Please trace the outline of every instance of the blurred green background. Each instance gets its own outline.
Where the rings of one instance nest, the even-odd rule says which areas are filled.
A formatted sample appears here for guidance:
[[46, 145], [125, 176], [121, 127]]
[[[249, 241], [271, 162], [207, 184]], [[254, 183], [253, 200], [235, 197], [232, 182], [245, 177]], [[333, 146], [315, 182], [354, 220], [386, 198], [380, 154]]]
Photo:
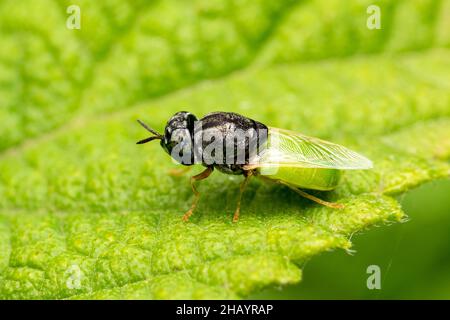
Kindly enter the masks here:
[[[0, 298], [63, 298], [86, 294], [88, 298], [182, 298], [242, 297], [267, 285], [298, 281], [299, 269], [293, 265], [329, 248], [346, 247], [348, 231], [372, 227], [352, 237], [354, 255], [338, 250], [312, 257], [304, 264], [301, 284], [268, 289], [249, 298], [303, 299], [308, 298], [450, 298], [450, 180], [433, 180], [447, 176], [450, 153], [450, 0], [192, 0], [131, 1], [53, 0], [0, 0]], [[227, 214], [234, 210], [239, 179], [218, 174], [202, 185], [203, 190], [216, 190], [205, 198], [192, 224], [181, 224], [180, 217], [193, 198], [186, 179], [169, 177], [167, 173], [174, 165], [156, 144], [139, 148], [133, 143], [146, 133], [134, 122], [139, 117], [161, 132], [168, 117], [184, 108], [200, 116], [216, 110], [239, 112], [269, 125], [295, 130], [349, 146], [375, 160], [375, 169], [347, 173], [337, 190], [323, 196], [349, 203], [347, 216], [325, 210], [282, 189], [251, 182], [246, 194], [240, 224], [233, 227]], [[88, 283], [77, 292], [65, 286], [67, 267], [79, 262]], [[379, 264], [382, 274], [382, 290], [366, 289], [366, 267]], [[81, 30], [67, 28], [67, 7], [73, 3], [81, 8]], [[367, 29], [368, 6], [374, 4], [381, 8], [381, 30]], [[394, 196], [398, 198], [410, 221], [376, 228], [371, 225], [399, 218]], [[267, 234], [272, 234], [272, 244], [263, 243]], [[198, 251], [198, 238], [207, 246]]]
[[[450, 180], [442, 180], [430, 183], [411, 191], [399, 198], [403, 208], [410, 218], [406, 223], [396, 224], [386, 228], [376, 228], [358, 235], [353, 238], [355, 252], [351, 255], [343, 251], [324, 253], [308, 262], [304, 265], [304, 279], [301, 284], [281, 289], [272, 289], [249, 297], [256, 299], [450, 299]], [[366, 272], [368, 265], [378, 265], [381, 270], [381, 289], [368, 290], [365, 282], [369, 276]]]

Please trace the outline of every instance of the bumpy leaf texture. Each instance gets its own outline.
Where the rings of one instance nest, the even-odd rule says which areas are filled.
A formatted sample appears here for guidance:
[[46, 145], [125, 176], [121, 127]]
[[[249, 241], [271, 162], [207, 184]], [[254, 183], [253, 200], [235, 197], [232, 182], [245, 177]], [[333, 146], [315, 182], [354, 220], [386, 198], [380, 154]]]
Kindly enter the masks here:
[[[66, 29], [67, 8], [73, 1], [37, 0], [0, 0], [0, 298], [145, 298], [240, 298], [266, 287], [300, 282], [302, 262], [326, 250], [351, 248], [350, 236], [371, 226], [401, 221], [405, 216], [394, 196], [429, 180], [449, 176], [450, 135], [450, 0], [375, 1], [381, 8], [382, 30], [368, 30], [366, 8], [374, 1], [271, 1], [240, 0], [218, 1], [75, 1], [81, 7], [81, 30]], [[147, 135], [134, 121], [139, 117], [160, 131], [169, 117], [183, 108], [200, 116], [215, 110], [239, 112], [269, 125], [295, 130], [349, 146], [374, 160], [374, 170], [348, 172], [335, 192], [314, 194], [346, 205], [344, 210], [332, 210], [300, 198], [288, 189], [253, 180], [244, 195], [241, 219], [236, 225], [231, 222], [241, 178], [215, 173], [200, 185], [202, 200], [190, 223], [182, 223], [181, 216], [193, 200], [187, 177], [171, 177], [166, 173], [175, 166], [156, 143], [137, 147], [134, 142]]]

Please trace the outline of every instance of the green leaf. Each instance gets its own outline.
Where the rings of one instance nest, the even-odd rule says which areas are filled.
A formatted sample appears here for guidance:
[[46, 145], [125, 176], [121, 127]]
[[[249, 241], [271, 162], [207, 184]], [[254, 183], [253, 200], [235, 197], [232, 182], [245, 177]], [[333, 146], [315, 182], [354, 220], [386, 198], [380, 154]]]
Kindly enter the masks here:
[[[382, 10], [382, 30], [366, 29], [366, 8], [373, 1], [231, 1], [221, 2], [203, 1], [107, 2], [78, 1], [82, 14], [81, 30], [70, 30], [65, 27], [67, 1], [0, 1], [0, 137], [0, 298], [173, 298], [242, 298], [266, 287], [300, 282], [302, 264], [314, 255], [337, 248], [351, 250], [351, 236], [370, 227], [406, 219], [395, 196], [428, 181], [450, 175], [450, 39], [448, 31], [450, 1], [377, 1]], [[199, 208], [187, 224], [180, 219], [193, 200], [187, 177], [171, 177], [166, 173], [175, 166], [156, 143], [138, 147], [134, 143], [146, 135], [134, 120], [141, 118], [160, 131], [170, 115], [185, 108], [200, 116], [215, 110], [239, 112], [270, 125], [294, 130], [340, 143], [359, 151], [374, 160], [374, 170], [347, 172], [336, 191], [315, 195], [345, 204], [345, 210], [331, 210], [299, 197], [288, 189], [253, 179], [244, 195], [240, 222], [231, 223], [241, 178], [215, 173], [198, 187], [202, 195]]]

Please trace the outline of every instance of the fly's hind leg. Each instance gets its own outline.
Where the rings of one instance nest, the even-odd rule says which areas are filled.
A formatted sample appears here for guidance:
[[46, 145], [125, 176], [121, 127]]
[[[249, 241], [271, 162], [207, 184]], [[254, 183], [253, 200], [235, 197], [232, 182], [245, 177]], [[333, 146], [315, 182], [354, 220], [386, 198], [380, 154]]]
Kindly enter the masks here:
[[196, 175], [191, 177], [190, 181], [192, 189], [194, 193], [194, 200], [192, 204], [190, 209], [183, 215], [183, 221], [187, 221], [189, 218], [193, 213], [196, 207], [200, 197], [200, 193], [197, 190], [195, 186], [195, 182], [198, 181], [208, 178], [209, 176], [213, 171], [213, 167], [207, 167], [204, 171], [199, 174]]
[[233, 218], [233, 222], [237, 222], [239, 219], [240, 209], [242, 197], [244, 191], [252, 175], [252, 171], [245, 171], [244, 174], [245, 178], [240, 185], [240, 191], [237, 205]]
[[345, 207], [343, 204], [336, 203], [332, 202], [328, 202], [326, 201], [309, 194], [298, 188], [288, 183], [278, 180], [277, 182], [284, 185], [288, 187], [303, 197], [322, 205], [332, 208], [337, 209], [341, 209]]

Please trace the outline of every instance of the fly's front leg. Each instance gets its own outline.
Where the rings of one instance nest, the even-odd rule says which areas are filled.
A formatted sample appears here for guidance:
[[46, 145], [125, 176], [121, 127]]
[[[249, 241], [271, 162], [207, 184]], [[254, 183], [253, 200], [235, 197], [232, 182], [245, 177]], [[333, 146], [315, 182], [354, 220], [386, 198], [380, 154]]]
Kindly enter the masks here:
[[245, 171], [244, 174], [245, 178], [243, 182], [241, 183], [240, 187], [240, 191], [238, 200], [237, 207], [234, 214], [233, 218], [233, 222], [237, 222], [239, 219], [240, 209], [242, 196], [245, 189], [252, 175], [252, 171]]
[[191, 185], [194, 195], [194, 200], [192, 204], [190, 209], [183, 215], [183, 221], [187, 221], [189, 218], [193, 213], [196, 207], [200, 197], [200, 193], [197, 190], [195, 186], [195, 182], [198, 181], [208, 178], [209, 176], [213, 171], [213, 167], [207, 167], [204, 171], [197, 175], [191, 177], [190, 181]]
[[325, 206], [336, 209], [341, 209], [345, 207], [343, 204], [336, 203], [332, 202], [328, 202], [326, 201], [309, 194], [298, 188], [290, 184], [280, 180], [277, 181], [277, 182], [286, 186], [297, 193], [298, 194], [310, 200]]
[[169, 171], [169, 175], [172, 176], [176, 177], [181, 176], [188, 172], [191, 168], [191, 166], [187, 166], [182, 168], [178, 168], [170, 169]]

